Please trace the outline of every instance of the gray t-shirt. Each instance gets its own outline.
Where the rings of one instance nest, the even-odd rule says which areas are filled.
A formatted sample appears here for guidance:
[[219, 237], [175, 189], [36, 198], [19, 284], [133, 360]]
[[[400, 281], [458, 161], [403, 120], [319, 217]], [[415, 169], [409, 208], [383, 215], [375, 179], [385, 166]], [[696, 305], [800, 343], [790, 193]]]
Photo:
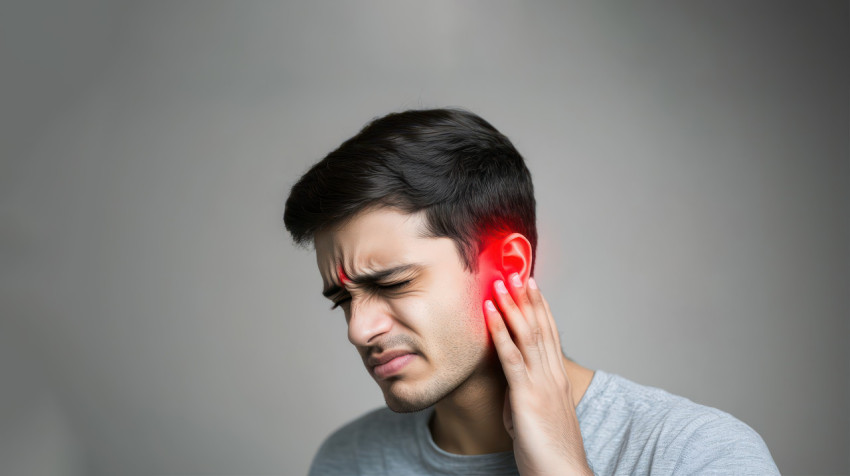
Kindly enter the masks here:
[[[752, 428], [725, 412], [698, 404], [660, 389], [639, 385], [619, 376], [597, 370], [586, 392], [576, 409], [588, 462], [596, 475], [650, 474], [655, 475], [774, 475], [780, 474], [763, 440]], [[427, 424], [434, 407], [416, 413], [398, 414], [385, 407], [370, 412], [337, 430], [321, 446], [312, 463], [309, 476], [342, 475], [519, 475], [512, 451], [480, 455], [455, 455], [442, 450], [433, 441]]]

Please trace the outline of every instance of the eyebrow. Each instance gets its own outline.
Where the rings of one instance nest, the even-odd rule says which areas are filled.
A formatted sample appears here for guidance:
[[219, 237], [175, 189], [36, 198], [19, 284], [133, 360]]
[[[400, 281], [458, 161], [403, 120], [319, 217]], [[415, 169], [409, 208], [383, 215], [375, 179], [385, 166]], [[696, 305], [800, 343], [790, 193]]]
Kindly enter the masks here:
[[[346, 273], [346, 280], [351, 282], [353, 285], [376, 284], [410, 271], [417, 272], [423, 269], [426, 266], [416, 263], [411, 263], [369, 273], [365, 273], [358, 275]], [[334, 284], [322, 291], [322, 295], [328, 299], [344, 290], [339, 286]]]

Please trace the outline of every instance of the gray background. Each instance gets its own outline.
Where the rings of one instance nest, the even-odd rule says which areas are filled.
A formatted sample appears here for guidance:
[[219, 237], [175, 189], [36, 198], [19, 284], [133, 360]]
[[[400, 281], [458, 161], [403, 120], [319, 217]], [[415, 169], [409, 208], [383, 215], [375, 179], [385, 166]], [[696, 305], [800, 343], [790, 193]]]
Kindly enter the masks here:
[[328, 311], [312, 253], [292, 247], [279, 219], [289, 187], [312, 164], [374, 117], [406, 108], [462, 106], [479, 113], [512, 138], [533, 171], [539, 204], [539, 283], [554, 309], [568, 355], [580, 362], [731, 412], [761, 433], [783, 473], [850, 473], [850, 360], [848, 356], [850, 265], [850, 162], [848, 158], [848, 2], [396, 2], [4, 2], [0, 9], [2, 168], [0, 172], [0, 472], [5, 475], [304, 474], [319, 442], [334, 428], [384, 401], [346, 338], [343, 315]]

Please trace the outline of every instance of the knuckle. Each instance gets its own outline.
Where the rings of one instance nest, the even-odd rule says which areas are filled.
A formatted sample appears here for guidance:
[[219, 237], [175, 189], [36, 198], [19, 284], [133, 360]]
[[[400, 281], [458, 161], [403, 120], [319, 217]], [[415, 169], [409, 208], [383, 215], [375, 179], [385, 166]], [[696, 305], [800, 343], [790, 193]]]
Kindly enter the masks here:
[[538, 326], [532, 330], [532, 336], [535, 342], [541, 345], [543, 344], [544, 340], [544, 335], [543, 328]]
[[541, 328], [536, 326], [531, 328], [521, 336], [522, 341], [526, 347], [534, 348], [542, 345], [543, 341], [543, 334]]
[[521, 352], [515, 348], [505, 353], [504, 357], [504, 364], [512, 369], [517, 370], [524, 367], [524, 363], [523, 358]]

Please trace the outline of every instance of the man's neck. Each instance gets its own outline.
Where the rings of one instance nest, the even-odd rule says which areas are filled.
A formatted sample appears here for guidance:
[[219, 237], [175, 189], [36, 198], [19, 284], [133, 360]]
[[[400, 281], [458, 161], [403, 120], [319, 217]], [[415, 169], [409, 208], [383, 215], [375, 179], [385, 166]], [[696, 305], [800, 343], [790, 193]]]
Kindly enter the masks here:
[[[495, 366], [490, 366], [475, 375], [461, 387], [437, 403], [429, 424], [432, 437], [436, 445], [449, 453], [465, 455], [485, 454], [513, 450], [513, 441], [504, 427], [503, 416], [504, 399], [507, 383], [497, 361]], [[571, 393], [575, 406], [581, 400], [593, 376], [593, 371], [580, 366], [562, 356], [567, 374], [571, 384]]]

